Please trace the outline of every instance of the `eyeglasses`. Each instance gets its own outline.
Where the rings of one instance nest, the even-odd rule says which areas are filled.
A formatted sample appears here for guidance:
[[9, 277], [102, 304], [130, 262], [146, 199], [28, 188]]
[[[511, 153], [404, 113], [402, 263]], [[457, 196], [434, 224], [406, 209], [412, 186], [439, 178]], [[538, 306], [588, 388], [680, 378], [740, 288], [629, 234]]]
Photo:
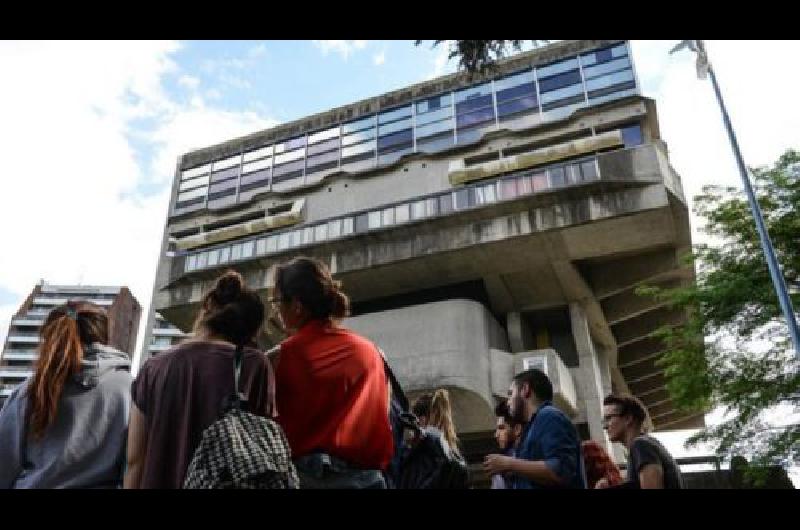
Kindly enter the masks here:
[[276, 306], [283, 302], [283, 299], [279, 297], [272, 297], [268, 299], [268, 303], [274, 306]]
[[612, 414], [604, 415], [601, 421], [602, 426], [607, 426], [610, 422], [613, 417], [620, 417], [623, 415], [619, 413], [616, 413]]

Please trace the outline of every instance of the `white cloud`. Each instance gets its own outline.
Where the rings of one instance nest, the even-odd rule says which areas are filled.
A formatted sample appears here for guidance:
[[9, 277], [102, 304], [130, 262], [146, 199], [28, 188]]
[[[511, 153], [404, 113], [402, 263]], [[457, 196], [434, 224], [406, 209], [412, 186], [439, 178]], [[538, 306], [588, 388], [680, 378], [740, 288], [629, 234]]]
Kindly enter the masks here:
[[182, 75], [178, 80], [178, 84], [190, 90], [195, 90], [199, 87], [200, 81], [197, 77], [192, 76], [188, 75]]
[[386, 59], [386, 56], [385, 51], [381, 51], [373, 56], [373, 62], [376, 66], [380, 66], [384, 64]]
[[314, 40], [313, 43], [316, 46], [322, 51], [323, 55], [327, 55], [331, 52], [339, 53], [344, 60], [347, 60], [351, 54], [366, 47], [367, 41], [363, 40]]
[[[740, 186], [741, 181], [710, 81], [697, 80], [694, 64], [694, 55], [686, 51], [669, 56], [668, 51], [677, 41], [634, 41], [633, 46], [635, 64], [646, 95], [656, 100], [662, 137], [668, 143], [671, 162], [681, 176], [688, 200], [699, 192], [703, 184], [718, 183]], [[786, 67], [784, 58], [800, 52], [800, 42], [788, 41], [777, 44], [769, 41], [707, 41], [707, 46], [746, 164], [753, 166], [770, 164], [789, 147], [800, 147], [800, 107], [787, 103], [793, 101], [795, 88], [800, 82], [800, 71]], [[692, 221], [696, 225], [698, 220], [693, 216]]]
[[248, 50], [247, 55], [249, 58], [254, 59], [265, 56], [267, 52], [267, 47], [265, 43], [261, 43], [253, 47]]
[[[189, 105], [177, 102], [164, 89], [165, 76], [181, 74], [170, 57], [181, 47], [175, 42], [48, 43], [42, 42], [0, 43], [0, 69], [11, 82], [0, 83], [0, 144], [6, 147], [0, 172], [0, 223], [5, 226], [0, 263], [0, 285], [19, 295], [19, 299], [0, 308], [0, 344], [4, 339], [10, 317], [41, 277], [52, 283], [85, 283], [129, 286], [146, 311], [149, 307], [172, 179], [178, 156], [187, 150], [258, 130], [276, 123], [249, 112], [235, 113], [209, 107], [198, 94]], [[137, 187], [149, 183], [154, 191], [146, 197], [136, 193]], [[185, 74], [178, 83], [191, 88], [193, 78]], [[138, 118], [147, 118], [150, 124], [144, 131]], [[151, 151], [144, 153], [136, 150], [144, 146]]]
[[218, 100], [222, 98], [222, 93], [218, 90], [213, 88], [208, 90], [205, 93], [205, 97], [210, 100]]
[[[453, 45], [453, 41], [446, 41], [439, 44], [433, 51], [434, 55], [432, 61], [432, 71], [426, 76], [426, 80], [428, 80], [447, 74], [457, 71], [458, 58], [449, 59], [450, 50]], [[427, 42], [420, 45], [423, 46], [427, 45]]]

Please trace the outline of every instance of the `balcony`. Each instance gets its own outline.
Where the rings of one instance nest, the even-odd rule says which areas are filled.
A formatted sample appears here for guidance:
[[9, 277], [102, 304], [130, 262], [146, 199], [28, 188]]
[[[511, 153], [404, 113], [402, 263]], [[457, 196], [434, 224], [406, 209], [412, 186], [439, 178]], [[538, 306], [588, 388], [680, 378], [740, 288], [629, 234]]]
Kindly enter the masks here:
[[12, 319], [11, 324], [13, 326], [38, 327], [41, 327], [44, 323], [45, 319], [36, 319], [32, 318], [25, 316], [27, 317], [23, 317]]
[[33, 369], [30, 367], [9, 367], [5, 366], [0, 368], [0, 378], [9, 379], [26, 379], [33, 374]]
[[17, 388], [18, 384], [6, 384], [4, 385], [0, 385], [0, 398], [8, 398], [13, 392]]
[[17, 361], [35, 361], [38, 357], [38, 352], [34, 351], [6, 350], [0, 357], [0, 360]]
[[10, 343], [27, 344], [39, 344], [39, 334], [32, 332], [28, 333], [15, 331], [8, 335], [7, 341]]
[[94, 299], [90, 296], [84, 296], [76, 295], [78, 296], [64, 297], [35, 297], [33, 303], [35, 304], [55, 307], [66, 303], [71, 300], [76, 301], [87, 301], [102, 306], [112, 306], [114, 299]]

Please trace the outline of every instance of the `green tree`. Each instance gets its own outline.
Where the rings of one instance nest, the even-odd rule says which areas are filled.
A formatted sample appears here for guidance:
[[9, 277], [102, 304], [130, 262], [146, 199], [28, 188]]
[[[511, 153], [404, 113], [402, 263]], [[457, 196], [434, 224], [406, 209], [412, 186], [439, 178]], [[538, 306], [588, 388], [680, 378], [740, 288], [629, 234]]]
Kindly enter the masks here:
[[[456, 40], [450, 41], [450, 50], [448, 59], [459, 57], [459, 68], [472, 73], [484, 73], [494, 66], [495, 61], [503, 57], [510, 50], [520, 51], [524, 40]], [[550, 43], [546, 40], [531, 40], [534, 46]], [[449, 41], [441, 40], [433, 40], [433, 48]], [[424, 41], [417, 40], [414, 45], [420, 46]]]
[[[691, 259], [697, 267], [697, 282], [693, 285], [674, 289], [640, 288], [640, 294], [656, 297], [674, 307], [686, 309], [689, 316], [686, 325], [660, 329], [655, 333], [667, 344], [667, 351], [659, 361], [665, 371], [667, 386], [676, 405], [685, 412], [698, 412], [721, 406], [727, 413], [721, 424], [700, 431], [688, 440], [689, 445], [708, 442], [714, 445], [719, 455], [748, 454], [755, 470], [764, 465], [800, 465], [800, 425], [774, 426], [765, 420], [765, 412], [777, 406], [797, 408], [800, 404], [800, 373], [760, 244], [753, 218], [743, 191], [731, 187], [707, 186], [694, 200], [695, 212], [705, 220], [704, 230], [709, 236], [710, 243], [696, 245]], [[770, 167], [753, 169], [753, 184], [766, 224], [795, 306], [800, 308], [800, 151], [788, 150]]]

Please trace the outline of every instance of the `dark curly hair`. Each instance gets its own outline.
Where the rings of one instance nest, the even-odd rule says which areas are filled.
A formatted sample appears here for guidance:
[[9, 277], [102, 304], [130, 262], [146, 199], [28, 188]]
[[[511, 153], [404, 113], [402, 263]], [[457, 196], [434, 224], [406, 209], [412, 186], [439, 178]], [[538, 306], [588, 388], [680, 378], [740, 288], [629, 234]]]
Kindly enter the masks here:
[[214, 286], [203, 298], [202, 305], [194, 325], [195, 331], [206, 330], [238, 346], [244, 345], [250, 342], [258, 332], [264, 320], [265, 312], [264, 304], [256, 292], [246, 287], [243, 277], [237, 271], [229, 270], [218, 278]]

